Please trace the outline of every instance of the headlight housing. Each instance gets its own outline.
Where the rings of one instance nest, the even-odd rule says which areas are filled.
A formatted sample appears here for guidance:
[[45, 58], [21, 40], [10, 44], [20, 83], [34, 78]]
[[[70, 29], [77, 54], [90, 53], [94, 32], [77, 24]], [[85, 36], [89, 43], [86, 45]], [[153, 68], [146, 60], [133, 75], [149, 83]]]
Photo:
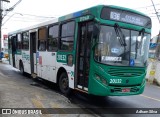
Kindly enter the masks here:
[[107, 85], [107, 80], [102, 77], [98, 76], [100, 75], [95, 74], [95, 79], [105, 85]]

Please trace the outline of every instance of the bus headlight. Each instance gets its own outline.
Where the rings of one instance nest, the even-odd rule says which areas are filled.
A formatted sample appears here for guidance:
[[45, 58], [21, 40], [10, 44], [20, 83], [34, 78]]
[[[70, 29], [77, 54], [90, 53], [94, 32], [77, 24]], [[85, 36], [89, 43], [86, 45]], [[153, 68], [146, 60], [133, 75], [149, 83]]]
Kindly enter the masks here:
[[102, 83], [105, 85], [107, 85], [107, 81], [103, 78], [101, 78]]
[[96, 80], [100, 80], [98, 81], [102, 80], [99, 78], [101, 77], [95, 74], [95, 75]]
[[98, 76], [100, 75], [95, 74], [95, 76], [96, 80], [100, 81], [102, 84], [107, 85], [107, 80], [102, 77]]
[[73, 64], [73, 54], [72, 56], [71, 54], [67, 56], [67, 65], [72, 66]]

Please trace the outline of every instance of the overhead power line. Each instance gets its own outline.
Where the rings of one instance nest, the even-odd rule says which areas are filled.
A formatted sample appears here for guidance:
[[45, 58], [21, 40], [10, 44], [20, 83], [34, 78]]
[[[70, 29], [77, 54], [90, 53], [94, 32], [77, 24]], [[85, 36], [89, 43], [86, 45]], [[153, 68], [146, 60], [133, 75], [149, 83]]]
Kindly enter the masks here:
[[5, 16], [10, 12], [14, 10], [14, 8], [23, 0], [19, 0], [18, 2], [13, 5], [13, 6], [6, 10], [7, 11], [8, 11], [2, 18], [3, 20]]
[[[150, 7], [153, 7], [153, 5], [148, 5], [150, 6], [139, 7], [135, 9], [138, 9]], [[155, 6], [159, 6], [160, 4], [155, 4]]]
[[[50, 17], [46, 16], [42, 16], [30, 14], [26, 14], [17, 12], [14, 12], [14, 14], [23, 14], [21, 15], [25, 16], [29, 18], [33, 17], [34, 18], [41, 18], [45, 19], [43, 18], [50, 19], [57, 18], [52, 16]], [[10, 17], [12, 15], [6, 15], [6, 17]], [[22, 18], [21, 16], [20, 18]], [[15, 17], [14, 16], [14, 18], [15, 18]]]
[[[31, 14], [27, 14], [19, 13], [15, 12], [15, 13], [11, 15], [7, 15], [5, 16], [9, 18], [7, 19], [3, 22], [2, 26], [4, 26], [4, 24], [6, 24], [12, 17], [14, 18], [20, 19], [16, 21], [25, 21], [23, 20], [30, 22], [34, 22], [32, 21], [37, 22], [41, 22], [43, 20], [44, 21], [46, 19], [52, 19], [57, 17], [53, 17], [41, 16]], [[17, 14], [21, 15], [21, 17], [13, 17], [14, 16], [16, 15]]]
[[18, 2], [8, 9], [5, 11], [11, 11], [23, 0], [19, 0]]
[[153, 5], [153, 7], [157, 16], [157, 18], [160, 24], [160, 17], [159, 19], [158, 13], [155, 7], [153, 0], [151, 0], [151, 1]]
[[29, 14], [20, 13], [20, 14], [30, 16], [43, 18], [57, 18], [55, 17], [42, 16], [37, 15]]

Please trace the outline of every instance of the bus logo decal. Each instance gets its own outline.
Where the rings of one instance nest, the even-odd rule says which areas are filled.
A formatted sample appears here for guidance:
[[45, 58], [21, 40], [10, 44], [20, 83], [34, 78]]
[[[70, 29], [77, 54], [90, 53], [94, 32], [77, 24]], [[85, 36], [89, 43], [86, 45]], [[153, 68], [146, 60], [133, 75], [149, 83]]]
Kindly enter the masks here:
[[27, 59], [25, 60], [30, 60], [30, 56], [25, 53], [22, 53], [22, 58]]
[[73, 71], [70, 72], [72, 77], [73, 75], [74, 77], [74, 72]]
[[127, 78], [126, 83], [129, 83], [129, 80]]

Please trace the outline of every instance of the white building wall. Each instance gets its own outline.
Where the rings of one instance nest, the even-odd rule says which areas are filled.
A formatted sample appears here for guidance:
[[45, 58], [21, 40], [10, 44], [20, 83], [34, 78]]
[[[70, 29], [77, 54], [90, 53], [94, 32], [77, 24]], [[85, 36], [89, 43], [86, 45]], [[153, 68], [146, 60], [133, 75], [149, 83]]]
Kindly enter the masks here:
[[160, 84], [160, 61], [157, 61], [156, 64], [156, 68], [155, 77], [158, 83]]
[[149, 83], [150, 81], [152, 84], [154, 79], [159, 85], [160, 83], [160, 61], [152, 60], [150, 60], [149, 63], [147, 70], [146, 79], [148, 79]]

